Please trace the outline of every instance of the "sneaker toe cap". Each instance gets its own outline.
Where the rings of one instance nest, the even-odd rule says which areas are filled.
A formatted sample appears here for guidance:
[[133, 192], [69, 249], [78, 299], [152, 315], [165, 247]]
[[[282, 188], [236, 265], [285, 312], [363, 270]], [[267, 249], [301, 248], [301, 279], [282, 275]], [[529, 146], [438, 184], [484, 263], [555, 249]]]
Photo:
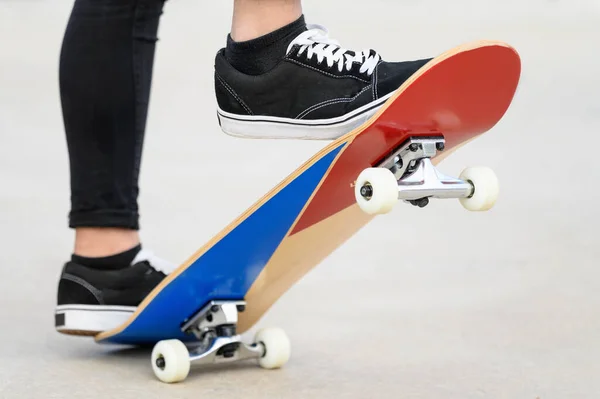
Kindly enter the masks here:
[[380, 98], [396, 90], [408, 79], [423, 66], [428, 63], [431, 59], [425, 59], [421, 60], [400, 62], [381, 62], [377, 68], [377, 85], [378, 97]]

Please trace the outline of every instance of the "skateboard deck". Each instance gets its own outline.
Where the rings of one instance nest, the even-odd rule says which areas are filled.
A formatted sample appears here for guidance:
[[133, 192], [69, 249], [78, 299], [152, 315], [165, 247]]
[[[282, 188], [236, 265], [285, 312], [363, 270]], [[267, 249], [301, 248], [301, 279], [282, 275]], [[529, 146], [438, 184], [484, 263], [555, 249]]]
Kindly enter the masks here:
[[252, 328], [278, 299], [292, 286], [376, 216], [363, 211], [357, 202], [355, 184], [362, 171], [377, 165], [411, 138], [444, 137], [444, 149], [430, 159], [435, 165], [466, 143], [491, 129], [503, 116], [511, 103], [520, 79], [521, 63], [517, 51], [503, 42], [479, 41], [454, 48], [431, 60], [403, 84], [372, 118], [353, 131], [328, 144], [248, 209], [195, 253], [151, 292], [128, 321], [115, 329], [98, 334], [95, 338], [98, 343], [149, 345], [164, 340], [195, 341], [196, 336], [182, 332], [182, 325], [212, 301], [244, 301], [245, 309], [238, 314], [236, 334], [241, 334]]

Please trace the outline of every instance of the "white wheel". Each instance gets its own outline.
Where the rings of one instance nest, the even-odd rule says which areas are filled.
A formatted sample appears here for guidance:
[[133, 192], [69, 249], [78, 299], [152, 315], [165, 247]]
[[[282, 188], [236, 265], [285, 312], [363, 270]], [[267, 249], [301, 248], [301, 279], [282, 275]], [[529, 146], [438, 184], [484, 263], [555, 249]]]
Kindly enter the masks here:
[[474, 187], [474, 192], [471, 197], [459, 199], [463, 207], [471, 211], [485, 211], [490, 209], [494, 206], [499, 194], [499, 183], [495, 174], [490, 168], [484, 167], [471, 167], [464, 170], [459, 177], [462, 180], [472, 183]]
[[392, 172], [385, 168], [366, 168], [358, 177], [355, 186], [355, 197], [359, 206], [365, 213], [373, 215], [376, 214], [384, 214], [390, 212], [398, 200], [398, 184], [396, 178]]
[[286, 334], [282, 329], [276, 328], [267, 328], [261, 330], [256, 333], [254, 341], [255, 343], [263, 345], [265, 352], [264, 356], [258, 359], [259, 364], [262, 368], [269, 369], [281, 368], [289, 360], [291, 353], [291, 347], [290, 342]]
[[183, 381], [188, 376], [190, 368], [190, 361], [189, 352], [186, 346], [178, 339], [160, 341], [154, 346], [151, 357], [152, 367], [157, 378], [163, 382], [168, 383], [173, 383]]

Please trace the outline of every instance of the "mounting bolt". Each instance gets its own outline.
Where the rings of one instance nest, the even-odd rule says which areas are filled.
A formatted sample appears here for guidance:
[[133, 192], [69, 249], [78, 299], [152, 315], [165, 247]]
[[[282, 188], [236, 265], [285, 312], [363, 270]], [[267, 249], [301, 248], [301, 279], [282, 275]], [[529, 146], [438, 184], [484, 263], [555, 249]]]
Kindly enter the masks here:
[[439, 151], [444, 151], [445, 147], [445, 144], [443, 142], [440, 142], [436, 143], [436, 149]]
[[211, 311], [215, 313], [217, 313], [219, 311], [219, 307], [218, 305], [214, 305], [211, 307]]
[[240, 312], [240, 313], [245, 311], [246, 308], [245, 305], [237, 305], [236, 307], [238, 312]]
[[416, 152], [419, 148], [420, 147], [419, 144], [415, 143], [413, 143], [409, 145], [409, 150], [412, 152]]
[[373, 189], [371, 185], [367, 183], [361, 187], [360, 192], [361, 196], [367, 199], [369, 199], [372, 197], [373, 193]]

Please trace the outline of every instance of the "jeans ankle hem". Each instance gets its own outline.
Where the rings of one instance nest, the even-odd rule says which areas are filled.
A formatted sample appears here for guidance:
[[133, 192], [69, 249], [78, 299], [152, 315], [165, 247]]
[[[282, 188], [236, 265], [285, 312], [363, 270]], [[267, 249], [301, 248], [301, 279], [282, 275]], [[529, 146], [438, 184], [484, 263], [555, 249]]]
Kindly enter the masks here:
[[139, 215], [136, 211], [122, 210], [98, 210], [94, 211], [76, 212], [71, 212], [69, 216], [69, 228], [88, 227], [104, 227], [123, 228], [135, 230], [139, 230]]

